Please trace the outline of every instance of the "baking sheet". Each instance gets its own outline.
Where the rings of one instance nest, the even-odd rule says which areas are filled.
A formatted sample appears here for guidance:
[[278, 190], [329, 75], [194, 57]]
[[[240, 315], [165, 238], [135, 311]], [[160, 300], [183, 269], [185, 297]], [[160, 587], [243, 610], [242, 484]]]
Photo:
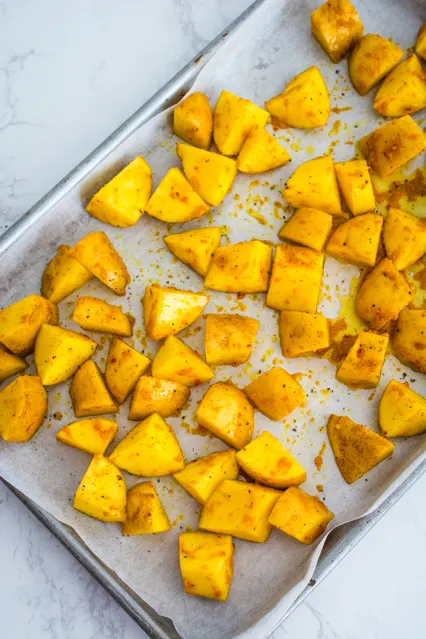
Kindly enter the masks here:
[[[171, 618], [184, 638], [231, 637], [248, 630], [247, 636], [266, 637], [310, 579], [322, 543], [309, 549], [275, 531], [265, 546], [236, 540], [235, 575], [230, 598], [226, 606], [183, 595], [177, 557], [177, 536], [181, 529], [198, 524], [198, 505], [172, 480], [161, 478], [157, 489], [175, 526], [171, 533], [150, 538], [121, 539], [119, 526], [99, 523], [71, 510], [72, 497], [90, 458], [83, 453], [58, 444], [53, 436], [61, 426], [73, 419], [67, 383], [49, 391], [49, 419], [31, 443], [23, 445], [0, 444], [0, 465], [2, 476], [63, 522], [73, 526], [89, 547], [157, 612]], [[351, 143], [378, 125], [371, 107], [371, 97], [358, 98], [348, 84], [345, 64], [332, 65], [309, 34], [309, 15], [316, 3], [267, 0], [241, 30], [231, 37], [201, 73], [194, 88], [205, 91], [214, 103], [222, 87], [261, 103], [278, 92], [293, 75], [315, 62], [323, 72], [336, 109], [352, 106], [352, 111], [334, 114], [325, 128], [304, 133], [285, 131], [275, 133], [293, 156], [293, 163], [266, 176], [238, 176], [232, 194], [207, 218], [185, 225], [185, 230], [209, 223], [224, 225], [223, 243], [255, 238], [275, 241], [285, 213], [279, 189], [298, 163], [331, 150], [336, 160], [351, 159], [355, 150]], [[424, 438], [416, 438], [396, 444], [396, 454], [351, 488], [339, 477], [328, 444], [320, 473], [313, 462], [326, 438], [324, 428], [329, 412], [346, 412], [354, 419], [375, 429], [377, 402], [389, 378], [402, 379], [405, 373], [419, 391], [425, 378], [405, 368], [389, 356], [378, 392], [348, 390], [334, 381], [334, 367], [324, 360], [283, 360], [278, 347], [276, 314], [263, 306], [264, 296], [247, 296], [242, 300], [216, 292], [206, 310], [213, 313], [219, 307], [261, 318], [262, 328], [250, 365], [241, 369], [217, 368], [216, 381], [231, 378], [242, 387], [253, 376], [277, 363], [291, 372], [304, 372], [301, 382], [308, 395], [307, 407], [294, 412], [283, 424], [277, 424], [256, 413], [256, 433], [268, 427], [299, 458], [309, 473], [304, 488], [314, 494], [321, 483], [327, 504], [336, 514], [336, 524], [359, 516], [380, 503], [424, 457]], [[59, 305], [62, 325], [79, 330], [69, 317], [78, 294], [93, 294], [120, 304], [137, 318], [133, 344], [152, 356], [158, 346], [144, 340], [140, 302], [145, 285], [153, 280], [201, 291], [203, 281], [182, 264], [176, 263], [161, 243], [166, 226], [145, 216], [134, 229], [117, 230], [91, 219], [81, 208], [96, 188], [137, 154], [142, 153], [153, 167], [155, 185], [170, 166], [179, 164], [173, 151], [176, 140], [170, 133], [170, 113], [162, 114], [138, 131], [105, 161], [94, 176], [72, 191], [7, 252], [1, 261], [0, 298], [2, 306], [38, 289], [40, 276], [47, 259], [55, 253], [58, 243], [73, 243], [92, 229], [104, 228], [123, 256], [133, 278], [129, 296], [120, 301], [99, 284], [92, 282]], [[405, 47], [412, 45], [422, 19], [420, 2], [414, 2], [401, 20], [402, 4], [388, 1], [373, 8], [362, 2], [357, 4], [367, 30], [391, 37]], [[348, 290], [357, 268], [339, 265], [327, 257], [321, 308], [329, 318], [337, 315], [340, 296]], [[195, 427], [191, 407], [178, 419], [170, 419], [188, 460], [224, 447], [219, 441], [188, 432]], [[186, 341], [202, 353], [203, 329], [202, 320], [181, 334]], [[128, 402], [117, 417], [120, 437], [134, 425], [126, 422]], [[101, 345], [96, 360], [104, 366], [108, 345], [107, 340], [94, 336]], [[206, 388], [201, 387], [192, 391], [190, 406], [194, 407]], [[138, 480], [127, 476], [129, 486]]]

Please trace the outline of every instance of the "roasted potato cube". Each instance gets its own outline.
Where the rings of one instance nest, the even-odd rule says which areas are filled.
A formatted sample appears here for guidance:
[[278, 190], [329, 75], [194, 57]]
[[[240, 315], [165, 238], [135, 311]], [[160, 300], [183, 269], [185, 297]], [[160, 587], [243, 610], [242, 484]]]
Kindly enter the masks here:
[[132, 336], [133, 330], [133, 323], [128, 316], [118, 307], [100, 299], [87, 296], [78, 298], [73, 313], [72, 319], [84, 330], [102, 333], [108, 333], [128, 337]]
[[325, 251], [327, 255], [339, 260], [360, 266], [374, 266], [376, 262], [383, 223], [383, 218], [381, 215], [369, 214], [364, 214], [350, 219], [339, 226], [334, 232], [327, 243]]
[[276, 250], [266, 300], [267, 306], [279, 310], [294, 310], [315, 313], [318, 303], [322, 279], [324, 259], [323, 254], [308, 248], [283, 244], [278, 246]]
[[209, 204], [217, 206], [221, 203], [231, 188], [237, 173], [237, 168], [236, 161], [232, 159], [219, 154], [199, 149], [185, 144], [177, 143], [177, 153], [182, 162], [183, 170], [187, 179], [201, 198]]
[[324, 156], [307, 161], [300, 165], [294, 172], [287, 182], [283, 193], [284, 197], [290, 205], [296, 208], [307, 207], [317, 209], [332, 215], [341, 215], [341, 209], [340, 196], [332, 158], [328, 156]]
[[199, 526], [203, 529], [222, 534], [229, 534], [235, 537], [259, 543], [265, 542], [271, 531], [271, 526], [268, 522], [268, 518], [281, 493], [276, 490], [251, 483], [227, 479], [220, 484], [207, 501], [202, 511]]
[[35, 346], [35, 362], [38, 374], [44, 386], [47, 386], [63, 382], [70, 378], [81, 365], [92, 356], [98, 344], [86, 336], [60, 327], [43, 324], [38, 334]]
[[326, 53], [327, 53], [333, 63], [337, 63], [346, 57], [346, 56], [363, 34], [363, 25], [360, 17], [356, 10], [349, 0], [329, 0], [312, 12], [311, 17], [311, 25], [312, 33]]
[[399, 360], [413, 369], [426, 374], [426, 310], [420, 309], [412, 309], [404, 308], [399, 315], [396, 330], [393, 335], [393, 345], [394, 353]]
[[238, 475], [239, 471], [238, 465], [236, 459], [236, 454], [234, 450], [229, 450], [220, 452], [213, 453], [189, 463], [180, 471], [173, 475], [177, 482], [199, 503], [204, 505], [208, 499], [218, 486], [226, 479], [236, 479]]
[[387, 256], [391, 259], [398, 270], [403, 270], [418, 261], [426, 253], [426, 221], [408, 213], [394, 208], [390, 208], [385, 219], [383, 230], [383, 240]]
[[348, 484], [352, 484], [393, 453], [394, 445], [385, 438], [344, 416], [331, 415], [327, 425], [327, 432], [330, 444], [339, 470], [343, 478]]
[[145, 418], [154, 413], [158, 413], [163, 418], [177, 415], [182, 407], [187, 403], [189, 396], [189, 388], [179, 383], [147, 376], [142, 376], [137, 383], [133, 394], [129, 412], [128, 419], [134, 421], [138, 421]]
[[164, 236], [164, 241], [170, 251], [180, 260], [189, 266], [203, 277], [205, 277], [213, 255], [220, 244], [221, 238], [221, 227], [206, 227]]
[[385, 77], [396, 66], [403, 56], [403, 50], [391, 41], [376, 34], [366, 34], [358, 41], [350, 55], [348, 62], [348, 68], [349, 76], [354, 87], [360, 95], [365, 95]]
[[130, 277], [125, 264], [105, 233], [102, 231], [96, 231], [85, 236], [71, 249], [69, 255], [77, 260], [97, 278], [119, 296], [124, 296], [126, 292], [126, 287], [130, 282]]
[[115, 436], [118, 428], [117, 423], [100, 417], [91, 419], [83, 419], [72, 423], [63, 427], [56, 435], [57, 440], [67, 445], [84, 451], [92, 455], [98, 454], [103, 455]]
[[209, 301], [209, 296], [201, 293], [196, 293], [169, 287], [163, 287], [156, 285], [146, 287], [144, 296], [142, 301], [143, 306], [145, 329], [148, 336], [152, 339], [160, 340], [170, 335], [175, 335], [196, 321]]
[[380, 114], [387, 117], [399, 117], [408, 114], [414, 113], [426, 107], [426, 77], [419, 59], [416, 54], [412, 54], [398, 64], [385, 80], [379, 88], [375, 97], [373, 105], [374, 109]]
[[86, 417], [119, 412], [119, 408], [109, 392], [100, 369], [93, 360], [88, 360], [77, 371], [74, 376], [70, 386], [70, 393], [74, 411], [76, 417]]
[[90, 201], [86, 209], [89, 214], [103, 222], [119, 227], [128, 227], [136, 224], [143, 213], [151, 193], [152, 181], [152, 171], [147, 162], [140, 155], [132, 161], [96, 193]]
[[151, 362], [149, 358], [140, 353], [118, 338], [113, 338], [111, 342], [106, 365], [105, 378], [109, 389], [112, 395], [118, 404], [122, 404], [135, 387], [139, 379], [147, 369]]
[[317, 314], [295, 311], [288, 311], [282, 310], [280, 316], [280, 324], [279, 322], [281, 347], [284, 357], [289, 358], [299, 357], [325, 349], [330, 346], [330, 327], [328, 319], [319, 313]]
[[177, 168], [171, 168], [163, 178], [146, 205], [145, 210], [149, 215], [164, 222], [171, 223], [183, 223], [201, 217], [210, 210], [209, 206], [198, 194], [193, 188], [181, 170]]
[[0, 342], [5, 346], [13, 353], [18, 356], [25, 355], [33, 350], [37, 335], [40, 329], [43, 324], [57, 324], [58, 320], [57, 306], [39, 295], [32, 294], [0, 310]]
[[42, 424], [46, 416], [48, 405], [47, 394], [38, 376], [22, 375], [13, 381], [0, 391], [0, 437], [9, 442], [25, 442], [30, 440]]
[[320, 252], [323, 251], [327, 239], [331, 232], [333, 219], [331, 215], [319, 210], [307, 207], [298, 209], [286, 223], [283, 228], [279, 231], [278, 235], [281, 240], [288, 240], [315, 250]]
[[415, 50], [418, 56], [426, 60], [426, 23], [424, 23], [420, 29], [418, 33], [415, 48]]
[[263, 414], [275, 421], [279, 421], [304, 403], [306, 396], [302, 386], [288, 373], [283, 369], [278, 367], [275, 367], [265, 372], [255, 379], [245, 388], [245, 392], [256, 408]]
[[306, 493], [299, 488], [292, 486], [282, 494], [273, 509], [269, 517], [269, 523], [276, 527], [286, 534], [305, 544], [312, 544], [326, 529], [331, 520], [334, 518], [334, 514], [327, 509], [326, 505], [317, 498]]
[[204, 395], [198, 407], [196, 415], [199, 424], [229, 445], [237, 449], [243, 448], [251, 439], [254, 427], [254, 411], [245, 394], [240, 390], [231, 384], [219, 382], [211, 385]]
[[380, 177], [388, 177], [423, 151], [426, 146], [426, 135], [411, 117], [407, 115], [395, 120], [390, 121], [363, 138], [359, 142], [360, 149], [369, 164]]
[[172, 381], [190, 387], [210, 381], [214, 376], [213, 372], [196, 351], [192, 349], [183, 342], [174, 336], [169, 336], [162, 345], [155, 356], [152, 365], [152, 376], [156, 378]]
[[336, 374], [337, 380], [351, 388], [374, 388], [379, 384], [382, 369], [384, 362], [389, 339], [387, 334], [378, 334], [371, 331], [363, 331], [357, 335], [356, 341], [350, 349], [346, 357], [342, 362]]
[[391, 380], [388, 384], [382, 396], [379, 407], [379, 423], [383, 435], [387, 437], [406, 437], [418, 435], [426, 432], [426, 399], [411, 389], [408, 383], [400, 383], [395, 380]]
[[130, 488], [127, 493], [126, 518], [122, 527], [122, 532], [124, 536], [129, 536], [143, 534], [161, 533], [170, 530], [171, 526], [170, 522], [158, 496], [153, 481], [139, 483]]
[[247, 362], [250, 357], [259, 327], [259, 321], [255, 319], [235, 314], [210, 314], [206, 316], [205, 329], [205, 355], [207, 364], [212, 365], [227, 365], [238, 366]]
[[119, 467], [132, 474], [148, 477], [157, 477], [172, 474], [184, 468], [184, 457], [178, 441], [171, 427], [157, 414], [153, 414], [133, 428], [118, 444], [109, 456], [110, 461]]
[[223, 89], [218, 99], [214, 110], [213, 119], [213, 134], [215, 143], [220, 152], [225, 155], [230, 156], [238, 155], [245, 139], [254, 126], [264, 127], [269, 119], [269, 113], [249, 100], [237, 96]]
[[259, 127], [253, 128], [245, 139], [238, 156], [237, 161], [237, 169], [241, 172], [251, 174], [261, 173], [275, 169], [287, 163], [291, 159], [289, 154], [269, 132], [264, 129]]
[[257, 239], [217, 248], [214, 254], [205, 279], [205, 286], [213, 290], [232, 293], [248, 293], [263, 292], [267, 290], [272, 257], [272, 247]]
[[9, 352], [0, 344], [0, 384], [8, 378], [26, 369], [28, 365], [26, 361]]
[[96, 519], [107, 522], [124, 522], [126, 519], [126, 486], [124, 478], [120, 470], [107, 459], [98, 453], [93, 458], [83, 477], [74, 497], [73, 507], [77, 510]]
[[364, 280], [357, 294], [355, 305], [357, 315], [373, 329], [378, 330], [387, 326], [390, 321], [396, 319], [402, 309], [410, 303], [413, 297], [411, 288], [406, 279], [395, 267], [391, 260], [384, 258]]
[[43, 272], [41, 284], [41, 295], [53, 303], [57, 304], [63, 299], [92, 279], [93, 274], [75, 259], [69, 255], [69, 246], [65, 245], [61, 245], [58, 249], [57, 253], [47, 265]]
[[364, 160], [354, 160], [349, 162], [342, 162], [334, 164], [337, 179], [339, 186], [348, 207], [353, 215], [359, 215], [375, 210], [376, 205], [374, 193], [367, 162]]
[[207, 150], [210, 148], [212, 142], [213, 124], [213, 114], [207, 96], [200, 92], [194, 92], [183, 99], [175, 108], [173, 114], [173, 131], [176, 136], [196, 147]]
[[233, 575], [233, 566], [234, 544], [230, 535], [219, 535], [211, 533], [198, 532], [182, 532], [179, 537], [179, 553], [180, 569], [185, 592], [189, 594], [221, 601], [225, 601], [228, 597]]
[[330, 101], [328, 91], [322, 75], [316, 66], [312, 66], [294, 77], [287, 85], [283, 92], [267, 101], [265, 105], [270, 114], [286, 126], [304, 129], [309, 129], [322, 126], [327, 122], [330, 114]]
[[290, 453], [286, 451], [279, 440], [268, 431], [263, 431], [262, 433], [237, 453], [237, 461], [240, 467], [251, 477], [257, 482], [276, 488], [286, 488], [293, 485], [298, 485], [306, 480], [306, 473], [304, 469]]

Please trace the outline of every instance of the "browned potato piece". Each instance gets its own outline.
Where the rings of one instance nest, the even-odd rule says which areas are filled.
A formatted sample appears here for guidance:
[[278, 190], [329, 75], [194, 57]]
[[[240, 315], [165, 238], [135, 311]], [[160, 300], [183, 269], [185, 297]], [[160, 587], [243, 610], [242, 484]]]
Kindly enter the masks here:
[[363, 34], [363, 25], [360, 17], [355, 8], [349, 0], [327, 0], [326, 2], [311, 13], [311, 25], [312, 33], [334, 64], [340, 62], [349, 52]]
[[210, 148], [212, 142], [213, 120], [213, 114], [207, 96], [200, 92], [194, 92], [183, 99], [175, 108], [173, 114], [173, 131], [175, 135], [192, 145], [206, 150]]
[[113, 338], [111, 342], [107, 360], [105, 376], [108, 387], [115, 400], [120, 404], [124, 402], [135, 386], [137, 382], [149, 366], [151, 362], [149, 358], [135, 350], [123, 341], [117, 338]]
[[410, 266], [419, 260], [426, 252], [426, 220], [418, 218], [404, 211], [390, 207], [385, 220], [383, 230], [383, 241], [387, 255], [393, 262], [396, 268], [400, 271]]
[[119, 409], [109, 392], [101, 372], [96, 363], [92, 360], [87, 360], [75, 374], [70, 387], [70, 393], [74, 410], [76, 417], [82, 417], [93, 416], [111, 413], [117, 413]]
[[346, 357], [341, 364], [336, 374], [336, 379], [351, 388], [375, 388], [379, 383], [389, 338], [387, 334], [378, 334], [371, 331], [365, 331], [358, 334], [355, 342]]
[[206, 317], [205, 332], [205, 354], [207, 365], [227, 365], [238, 366], [248, 361], [250, 357], [259, 327], [259, 321], [255, 319], [235, 314], [208, 314]]
[[9, 442], [25, 442], [30, 440], [42, 424], [46, 415], [48, 404], [47, 394], [38, 376], [22, 375], [16, 379], [0, 391], [0, 437]]
[[69, 256], [70, 248], [66, 245], [60, 245], [55, 256], [49, 262], [43, 272], [41, 286], [41, 294], [50, 301], [56, 304], [89, 281], [93, 278], [93, 274], [75, 259]]
[[122, 532], [124, 536], [158, 533], [167, 531], [171, 529], [171, 525], [155, 489], [154, 483], [151, 481], [138, 483], [128, 490], [127, 495], [127, 514], [126, 519], [123, 523]]
[[426, 77], [419, 59], [416, 54], [412, 54], [402, 61], [398, 65], [389, 75], [384, 81], [378, 90], [374, 100], [373, 107], [378, 113], [387, 117], [399, 117], [407, 114], [414, 113], [426, 107]]
[[16, 355], [20, 356], [25, 355], [33, 350], [37, 335], [42, 325], [52, 324], [55, 325], [58, 323], [58, 313], [56, 305], [47, 300], [43, 297], [34, 294], [26, 297], [0, 310], [0, 342]]
[[367, 34], [360, 39], [351, 53], [348, 63], [348, 69], [350, 78], [354, 87], [360, 95], [365, 95], [376, 85], [396, 66], [403, 56], [403, 50], [391, 41], [375, 34]]
[[279, 322], [281, 346], [283, 355], [288, 358], [300, 357], [304, 355], [311, 354], [330, 347], [330, 330], [329, 321], [321, 314], [293, 311], [288, 311], [282, 310], [280, 316], [280, 322]]
[[426, 373], [426, 310], [422, 309], [412, 309], [404, 308], [399, 315], [396, 330], [393, 335], [392, 341], [395, 355], [401, 362], [422, 373]]
[[189, 396], [189, 388], [177, 382], [160, 379], [148, 376], [142, 376], [137, 383], [133, 394], [129, 412], [128, 419], [134, 421], [138, 421], [144, 419], [150, 415], [155, 413], [159, 414], [163, 418], [177, 415], [182, 407], [187, 403]]
[[369, 213], [351, 218], [339, 226], [330, 237], [325, 250], [326, 254], [338, 260], [361, 266], [374, 266], [376, 262], [383, 223], [383, 216]]
[[332, 228], [333, 219], [331, 215], [317, 209], [305, 207], [299, 208], [285, 224], [278, 234], [279, 238], [283, 240], [288, 240], [315, 250], [320, 252], [323, 251], [325, 244]]

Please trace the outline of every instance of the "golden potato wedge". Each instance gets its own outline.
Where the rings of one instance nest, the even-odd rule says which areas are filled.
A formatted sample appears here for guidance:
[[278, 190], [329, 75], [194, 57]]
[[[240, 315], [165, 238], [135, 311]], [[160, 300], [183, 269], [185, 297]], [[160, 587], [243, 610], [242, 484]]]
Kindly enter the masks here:
[[385, 438], [344, 416], [330, 415], [327, 426], [327, 433], [337, 466], [343, 478], [348, 484], [352, 484], [363, 476], [378, 464], [393, 453], [394, 445]]
[[221, 240], [221, 227], [206, 227], [164, 236], [164, 241], [169, 250], [180, 260], [189, 266], [204, 278], [208, 270], [213, 254], [220, 244]]
[[175, 336], [169, 336], [162, 345], [155, 356], [152, 365], [152, 376], [156, 378], [172, 381], [190, 387], [210, 381], [214, 376], [213, 372], [196, 351], [192, 349]]
[[10, 377], [25, 370], [28, 366], [27, 362], [23, 359], [9, 352], [0, 344], [0, 383], [1, 383]]
[[360, 95], [365, 95], [385, 77], [396, 66], [403, 56], [403, 50], [391, 41], [376, 34], [366, 34], [358, 41], [350, 55], [348, 62], [348, 68], [349, 76], [354, 87]]
[[212, 365], [227, 365], [238, 366], [247, 362], [251, 354], [260, 323], [255, 319], [235, 314], [208, 314], [206, 317], [205, 328], [205, 355], [207, 364]]
[[200, 92], [194, 92], [183, 99], [175, 108], [173, 112], [173, 133], [177, 136], [193, 146], [207, 150], [210, 148], [212, 142], [213, 124], [213, 114], [207, 96]]
[[398, 209], [390, 208], [385, 219], [383, 230], [383, 240], [387, 256], [391, 259], [398, 270], [403, 270], [418, 261], [426, 252], [426, 221], [408, 213]]
[[245, 139], [248, 134], [254, 126], [264, 127], [269, 119], [269, 113], [249, 100], [237, 96], [224, 89], [220, 95], [215, 106], [213, 117], [213, 134], [215, 143], [220, 153], [230, 156], [238, 155]]
[[150, 365], [151, 361], [148, 357], [137, 351], [121, 340], [117, 338], [113, 338], [110, 344], [105, 373], [105, 377], [107, 385], [112, 395], [118, 404], [122, 404], [135, 387], [139, 379], [144, 373]]
[[117, 466], [132, 474], [148, 477], [157, 477], [172, 474], [184, 468], [184, 457], [178, 441], [171, 427], [157, 414], [153, 414], [133, 428], [117, 445], [110, 455], [109, 460]]
[[393, 335], [392, 341], [394, 353], [399, 360], [413, 369], [426, 374], [426, 310], [422, 309], [412, 309], [404, 308], [399, 315], [396, 330]]
[[38, 376], [22, 375], [13, 381], [0, 391], [0, 437], [9, 442], [24, 442], [29, 441], [41, 426], [46, 416], [48, 405], [47, 394]]
[[117, 423], [106, 419], [97, 417], [97, 418], [79, 420], [63, 427], [56, 435], [57, 440], [69, 446], [79, 449], [92, 455], [98, 454], [103, 455], [115, 436], [118, 428]]
[[363, 331], [357, 335], [356, 341], [350, 349], [346, 357], [342, 362], [336, 374], [336, 379], [351, 388], [375, 388], [379, 383], [389, 340], [388, 334], [378, 334], [371, 331]]
[[123, 523], [122, 532], [124, 536], [159, 533], [167, 531], [171, 529], [170, 522], [158, 496], [153, 481], [138, 483], [128, 490], [127, 494], [126, 515], [126, 519]]
[[50, 324], [55, 325], [58, 323], [58, 313], [56, 305], [38, 295], [32, 294], [0, 310], [0, 342], [16, 355], [20, 356], [25, 355], [33, 350], [36, 338], [42, 325]]
[[304, 129], [309, 129], [323, 126], [328, 120], [330, 113], [330, 100], [327, 88], [323, 78], [317, 66], [312, 66], [297, 75], [288, 83], [283, 92], [267, 101], [265, 105], [270, 114], [286, 126]]
[[126, 519], [126, 486], [124, 478], [120, 470], [102, 455], [96, 454], [93, 458], [83, 477], [74, 497], [73, 507], [77, 510], [96, 519], [107, 522], [124, 522]]
[[383, 223], [383, 218], [381, 215], [369, 214], [365, 214], [351, 218], [339, 226], [330, 237], [325, 249], [326, 254], [338, 260], [361, 266], [374, 266], [376, 262]]
[[312, 33], [326, 53], [327, 53], [333, 63], [337, 63], [346, 57], [346, 56], [363, 34], [363, 25], [360, 17], [356, 10], [349, 0], [328, 0], [312, 12], [311, 17], [311, 27]]
[[145, 329], [148, 336], [152, 339], [159, 340], [171, 335], [175, 335], [196, 321], [203, 311], [209, 300], [209, 296], [202, 293], [196, 293], [169, 287], [163, 287], [156, 285], [146, 287], [144, 296], [142, 301], [143, 305], [144, 319]]
[[426, 432], [426, 399], [411, 389], [408, 383], [400, 383], [395, 380], [391, 380], [388, 384], [381, 398], [379, 408], [379, 424], [383, 435], [387, 437], [406, 437], [418, 435]]
[[299, 407], [304, 404], [306, 397], [305, 393], [301, 385], [288, 373], [283, 369], [278, 367], [274, 367], [263, 373], [249, 384], [244, 390], [246, 394], [252, 403], [260, 412], [274, 421], [279, 421]]
[[240, 390], [231, 384], [219, 382], [211, 385], [204, 395], [198, 407], [196, 415], [198, 423], [203, 427], [230, 446], [239, 449], [243, 448], [251, 439], [254, 427], [254, 411], [245, 394]]
[[380, 114], [387, 117], [399, 117], [408, 114], [414, 113], [426, 107], [426, 76], [419, 59], [416, 54], [412, 54], [399, 63], [384, 81], [377, 91], [373, 104], [373, 108]]
[[320, 210], [331, 215], [341, 215], [341, 207], [340, 196], [333, 163], [331, 157], [324, 156], [307, 161], [300, 165], [294, 172], [287, 182], [283, 194], [288, 203], [296, 208], [308, 207]]
[[272, 247], [257, 239], [217, 248], [214, 254], [205, 278], [205, 286], [213, 290], [232, 293], [246, 293], [265, 292], [268, 287], [269, 275], [272, 258]]
[[369, 212], [374, 211], [376, 206], [375, 197], [367, 162], [364, 160], [354, 160], [349, 162], [340, 162], [334, 164], [338, 184], [348, 207], [353, 215], [360, 215]]
[[278, 237], [282, 240], [288, 240], [319, 252], [323, 251], [327, 239], [331, 232], [333, 219], [331, 215], [317, 209], [304, 207], [297, 210], [278, 233]]
[[119, 408], [109, 392], [100, 369], [93, 360], [87, 360], [79, 369], [74, 376], [70, 386], [70, 394], [74, 411], [76, 417], [86, 417], [119, 412]]
[[241, 172], [251, 174], [261, 173], [275, 169], [289, 162], [291, 158], [289, 154], [274, 137], [265, 129], [258, 127], [254, 127], [250, 132], [245, 139], [237, 158], [237, 169]]
[[84, 330], [101, 333], [108, 333], [121, 336], [131, 337], [133, 333], [133, 323], [129, 317], [118, 307], [100, 299], [87, 296], [78, 298], [73, 312], [72, 319]]
[[319, 313], [318, 314], [303, 312], [282, 310], [280, 316], [279, 327], [281, 347], [284, 357], [289, 358], [299, 357], [317, 352], [321, 350], [326, 349], [330, 346], [330, 325], [329, 320]]
[[163, 178], [146, 205], [145, 210], [149, 215], [164, 222], [171, 223], [183, 223], [193, 219], [197, 219], [205, 214], [210, 210], [210, 206], [201, 198], [191, 185], [181, 170], [177, 168], [171, 168]]
[[158, 413], [163, 418], [177, 415], [183, 406], [187, 403], [189, 396], [189, 388], [180, 383], [147, 376], [142, 376], [138, 381], [134, 390], [129, 411], [128, 419], [132, 421], [138, 421], [144, 419], [154, 413]]
[[41, 284], [41, 295], [53, 303], [57, 304], [63, 299], [92, 279], [93, 274], [75, 259], [69, 255], [69, 246], [65, 245], [61, 245], [58, 249], [57, 253], [47, 265], [43, 272]]
[[420, 29], [418, 33], [416, 41], [415, 50], [418, 56], [425, 60], [426, 60], [426, 23], [424, 23]]
[[176, 480], [198, 503], [204, 505], [208, 499], [218, 486], [226, 479], [236, 479], [238, 475], [239, 471], [238, 465], [236, 459], [236, 454], [234, 450], [228, 450], [220, 452], [213, 453], [189, 463], [180, 471], [172, 475]]

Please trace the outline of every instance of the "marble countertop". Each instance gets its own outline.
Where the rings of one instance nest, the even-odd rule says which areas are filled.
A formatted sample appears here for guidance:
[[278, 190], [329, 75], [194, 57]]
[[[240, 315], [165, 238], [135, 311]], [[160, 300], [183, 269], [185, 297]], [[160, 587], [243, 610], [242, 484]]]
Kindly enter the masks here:
[[[5, 230], [165, 82], [250, 4], [250, 0], [120, 0], [73, 0], [1, 0], [0, 5], [0, 233]], [[419, 639], [426, 636], [426, 618], [423, 607], [426, 596], [426, 511], [424, 507], [426, 476], [413, 487], [356, 548], [273, 635], [273, 639], [399, 639], [403, 636]], [[0, 483], [0, 599], [1, 636], [10, 639], [140, 639], [146, 636], [135, 623], [7, 489]]]

